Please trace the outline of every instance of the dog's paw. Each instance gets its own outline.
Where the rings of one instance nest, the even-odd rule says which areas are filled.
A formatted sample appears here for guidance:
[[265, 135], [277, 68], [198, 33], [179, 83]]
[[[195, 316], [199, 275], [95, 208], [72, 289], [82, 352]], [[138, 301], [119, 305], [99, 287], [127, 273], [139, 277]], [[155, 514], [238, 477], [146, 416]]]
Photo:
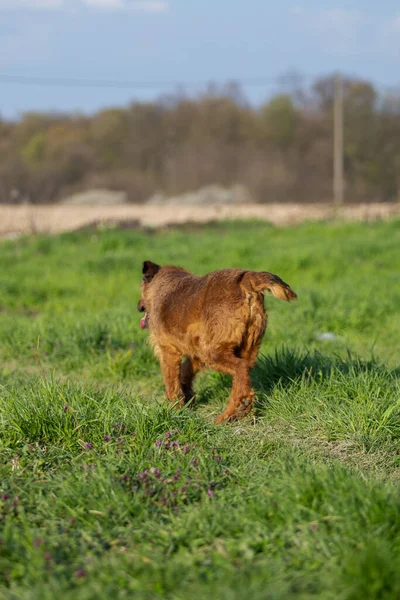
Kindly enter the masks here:
[[231, 404], [222, 414], [217, 417], [216, 422], [218, 425], [224, 422], [231, 423], [238, 420], [243, 418], [248, 415], [251, 411], [253, 407], [254, 401], [254, 391], [250, 391], [247, 395], [236, 402], [236, 403], [233, 409]]
[[216, 422], [216, 424], [221, 424], [225, 422], [228, 423], [230, 423], [236, 420], [237, 418], [235, 413], [227, 413], [225, 412], [223, 413], [217, 417]]
[[243, 418], [248, 415], [251, 411], [253, 407], [254, 399], [254, 392], [253, 392], [249, 394], [249, 396], [240, 400], [236, 407], [235, 414], [236, 418], [239, 419]]

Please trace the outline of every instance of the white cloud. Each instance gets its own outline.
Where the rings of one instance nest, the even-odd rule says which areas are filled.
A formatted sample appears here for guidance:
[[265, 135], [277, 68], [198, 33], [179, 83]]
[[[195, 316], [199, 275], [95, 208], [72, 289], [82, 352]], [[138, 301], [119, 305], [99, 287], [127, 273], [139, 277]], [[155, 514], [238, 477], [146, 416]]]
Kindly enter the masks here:
[[357, 11], [350, 11], [340, 8], [335, 9], [323, 10], [320, 14], [320, 24], [325, 31], [343, 37], [350, 37], [359, 31], [362, 26], [366, 21], [366, 17], [361, 13]]
[[123, 0], [83, 0], [83, 4], [84, 4], [92, 8], [98, 9], [115, 10], [119, 10], [124, 9], [125, 6]]
[[338, 8], [311, 10], [299, 5], [293, 5], [290, 10], [291, 17], [306, 34], [313, 37], [316, 42], [320, 45], [321, 51], [326, 52], [332, 55], [341, 56], [358, 53], [364, 53], [365, 49], [363, 31], [371, 25], [371, 19], [368, 14], [353, 10], [347, 10]]
[[45, 23], [30, 19], [23, 19], [17, 28], [4, 35], [0, 35], [0, 68], [7, 72], [11, 72], [15, 69], [17, 73], [21, 69], [34, 69], [45, 67], [50, 63], [52, 54], [51, 50], [57, 42], [57, 31], [49, 22]]
[[83, 3], [90, 8], [102, 10], [115, 11], [132, 11], [152, 13], [160, 13], [168, 11], [168, 3], [164, 0], [143, 0], [139, 1], [121, 0], [83, 0]]
[[400, 50], [400, 15], [396, 15], [383, 20], [379, 25], [379, 36], [375, 42], [373, 47], [375, 51], [375, 55], [377, 53], [388, 58], [395, 59], [397, 64]]
[[305, 10], [301, 5], [292, 5], [294, 6], [290, 7], [289, 11], [292, 15], [297, 16], [304, 14]]
[[0, 0], [0, 9], [14, 10], [21, 9], [54, 9], [62, 7], [63, 3], [63, 0]]
[[157, 1], [151, 1], [133, 2], [131, 5], [132, 9], [135, 10], [153, 13], [167, 12], [169, 10], [169, 6], [167, 2], [163, 0]]
[[344, 60], [351, 56], [376, 59], [384, 57], [388, 59], [398, 58], [400, 42], [400, 14], [384, 17], [386, 16], [377, 17], [367, 11], [346, 10], [342, 8], [323, 8], [312, 10], [299, 4], [293, 4], [289, 10], [289, 17], [295, 25], [318, 49], [322, 53], [338, 60]]
[[398, 15], [392, 18], [389, 24], [389, 28], [392, 32], [399, 33], [400, 33], [400, 15]]
[[[80, 5], [94, 10], [113, 11], [126, 11], [150, 13], [163, 13], [168, 11], [169, 8], [167, 0], [80, 0]], [[69, 0], [0, 0], [0, 10], [41, 10], [58, 9], [62, 8], [67, 9], [69, 6]]]
[[307, 9], [300, 5], [295, 5], [290, 8], [290, 13], [292, 17], [297, 19], [300, 24], [306, 28], [312, 29], [316, 31], [331, 33], [338, 35], [347, 35], [353, 33], [361, 27], [366, 20], [365, 14], [358, 11], [348, 10], [340, 8], [325, 9], [314, 11]]

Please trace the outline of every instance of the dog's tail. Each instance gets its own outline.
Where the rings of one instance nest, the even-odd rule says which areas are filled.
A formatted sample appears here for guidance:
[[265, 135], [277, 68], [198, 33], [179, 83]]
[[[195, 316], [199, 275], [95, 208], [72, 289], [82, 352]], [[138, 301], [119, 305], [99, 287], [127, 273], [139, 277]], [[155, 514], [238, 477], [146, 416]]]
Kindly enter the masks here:
[[249, 272], [247, 279], [250, 283], [254, 291], [261, 292], [268, 291], [275, 297], [282, 300], [289, 301], [297, 299], [297, 295], [290, 287], [290, 286], [283, 281], [278, 276], [268, 272]]

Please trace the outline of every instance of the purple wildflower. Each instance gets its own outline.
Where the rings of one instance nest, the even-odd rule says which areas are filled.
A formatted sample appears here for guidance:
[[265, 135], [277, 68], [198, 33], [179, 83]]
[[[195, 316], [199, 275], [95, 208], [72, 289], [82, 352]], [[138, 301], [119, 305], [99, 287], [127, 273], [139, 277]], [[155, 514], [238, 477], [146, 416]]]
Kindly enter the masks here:
[[214, 494], [213, 490], [209, 489], [207, 491], [208, 496], [211, 498], [215, 496], [215, 492]]
[[86, 449], [88, 450], [92, 450], [94, 447], [92, 443], [90, 442], [89, 442], [85, 444]]
[[112, 438], [112, 436], [110, 435], [106, 435], [105, 437], [104, 435], [103, 441], [106, 442], [110, 442]]
[[188, 444], [184, 446], [183, 445], [181, 449], [184, 454], [188, 454], [188, 453], [190, 450], [190, 445]]
[[126, 427], [125, 426], [124, 424], [121, 424], [117, 422], [112, 426], [112, 428], [121, 432], [122, 433], [124, 432]]
[[68, 412], [70, 409], [71, 408], [67, 405], [66, 404], [63, 408], [64, 412]]
[[192, 463], [196, 468], [198, 465], [198, 460], [195, 458], [193, 458]]
[[217, 455], [216, 458], [217, 462], [219, 462], [220, 463], [222, 459], [220, 455]]
[[77, 578], [81, 578], [86, 576], [86, 572], [85, 569], [80, 568], [75, 571], [75, 577]]
[[157, 440], [155, 443], [155, 444], [156, 447], [160, 447], [162, 445], [162, 441], [161, 440]]
[[1, 498], [4, 502], [5, 501], [9, 499], [9, 495], [6, 493], [4, 493]]

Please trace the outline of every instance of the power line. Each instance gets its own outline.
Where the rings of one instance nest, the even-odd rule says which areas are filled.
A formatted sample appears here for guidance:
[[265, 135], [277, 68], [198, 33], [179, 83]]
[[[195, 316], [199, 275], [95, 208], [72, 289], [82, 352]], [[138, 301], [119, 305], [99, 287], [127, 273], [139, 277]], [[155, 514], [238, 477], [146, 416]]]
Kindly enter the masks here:
[[[234, 82], [249, 87], [263, 87], [274, 84], [281, 85], [285, 85], [285, 77], [280, 77], [236, 78], [226, 78], [222, 83], [211, 79], [207, 81], [188, 81], [184, 82], [176, 81], [150, 81], [112, 80], [81, 78], [55, 77], [45, 77], [18, 75], [0, 74], [0, 82], [9, 85], [17, 84], [34, 86], [87, 88], [142, 89], [179, 88], [197, 88], [206, 87], [212, 84], [223, 85], [230, 82]], [[300, 81], [312, 76], [296, 75], [296, 79]]]
[[[211, 85], [225, 85], [231, 83], [236, 83], [246, 87], [263, 87], [274, 85], [281, 87], [300, 84], [307, 80], [316, 80], [320, 75], [304, 75], [293, 71], [279, 76], [269, 77], [226, 77], [223, 81], [210, 78], [206, 81], [181, 81], [177, 80], [171, 81], [137, 81], [124, 79], [120, 80], [70, 77], [27, 75], [0, 73], [0, 83], [7, 85], [17, 85], [47, 87], [94, 88], [127, 89], [136, 89], [143, 90], [148, 89], [173, 88], [194, 89], [205, 88]], [[390, 85], [371, 82], [372, 85], [383, 91], [397, 93], [399, 92], [399, 85], [394, 84]]]

